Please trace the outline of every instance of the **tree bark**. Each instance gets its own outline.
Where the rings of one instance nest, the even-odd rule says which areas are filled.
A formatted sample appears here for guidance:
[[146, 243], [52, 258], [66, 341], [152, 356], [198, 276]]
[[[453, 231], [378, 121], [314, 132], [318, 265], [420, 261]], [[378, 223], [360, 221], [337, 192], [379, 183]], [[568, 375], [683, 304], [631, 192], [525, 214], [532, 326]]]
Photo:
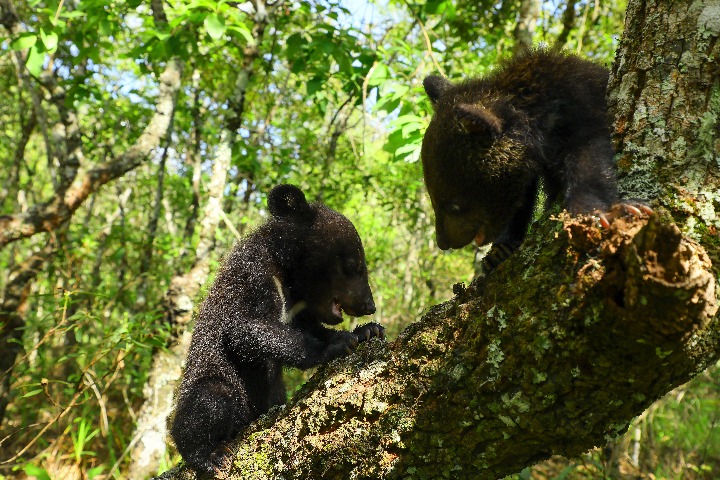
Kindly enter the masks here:
[[[468, 289], [457, 287], [457, 297], [434, 308], [389, 345], [373, 339], [352, 355], [322, 367], [287, 406], [275, 409], [248, 428], [232, 446], [233, 458], [226, 478], [237, 479], [311, 478], [406, 479], [494, 479], [513, 473], [555, 454], [573, 457], [624, 432], [631, 420], [664, 394], [713, 364], [720, 357], [720, 320], [718, 316], [718, 217], [720, 182], [719, 142], [720, 88], [719, 62], [720, 10], [717, 0], [676, 2], [630, 1], [625, 34], [613, 71], [609, 99], [618, 120], [615, 132], [621, 154], [622, 186], [629, 196], [651, 199], [658, 213], [649, 219], [617, 217], [608, 229], [599, 228], [592, 218], [547, 218], [535, 225], [521, 249], [487, 277], [476, 279]], [[164, 479], [195, 478], [192, 471], [181, 466], [159, 477]]]
[[[375, 340], [348, 358], [322, 367], [291, 402], [252, 425], [233, 448], [234, 461], [229, 478], [255, 479], [292, 478], [474, 478], [501, 478], [554, 454], [573, 457], [623, 432], [632, 419], [665, 393], [716, 361], [720, 338], [714, 278], [702, 246], [681, 236], [677, 228], [654, 217], [649, 220], [616, 220], [609, 230], [600, 230], [591, 219], [578, 220], [564, 217], [546, 222], [527, 243], [522, 252], [505, 262], [493, 275], [478, 280], [452, 300], [433, 309], [390, 345]], [[178, 471], [161, 478], [185, 478]]]
[[629, 4], [626, 20], [626, 32], [618, 50], [610, 81], [609, 104], [616, 117], [615, 136], [618, 151], [623, 152], [617, 163], [623, 174], [622, 185], [629, 197], [652, 198], [673, 217], [684, 233], [701, 242], [710, 255], [716, 277], [720, 274], [720, 107], [720, 5], [717, 0], [699, 0], [682, 2], [636, 1]]
[[533, 46], [533, 37], [541, 6], [539, 0], [521, 0], [520, 2], [516, 27], [514, 31], [514, 35], [516, 44], [515, 49], [530, 48]]

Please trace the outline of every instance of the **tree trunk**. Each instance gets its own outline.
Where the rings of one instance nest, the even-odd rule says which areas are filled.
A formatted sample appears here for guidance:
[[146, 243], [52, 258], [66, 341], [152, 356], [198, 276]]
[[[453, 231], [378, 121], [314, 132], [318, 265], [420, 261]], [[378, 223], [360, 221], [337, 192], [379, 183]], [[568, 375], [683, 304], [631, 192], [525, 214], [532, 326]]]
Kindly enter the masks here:
[[639, 1], [630, 3], [626, 19], [626, 31], [619, 49], [610, 80], [609, 103], [616, 116], [615, 137], [618, 152], [622, 152], [618, 164], [623, 174], [622, 185], [630, 197], [653, 198], [668, 212], [686, 234], [699, 241], [708, 250], [716, 277], [720, 272], [720, 159], [720, 32], [720, 3], [716, 0], [698, 0], [681, 2]]
[[173, 337], [171, 345], [155, 353], [147, 382], [144, 388], [145, 401], [139, 413], [134, 437], [127, 451], [131, 453], [131, 461], [128, 472], [128, 478], [146, 478], [156, 472], [166, 451], [166, 420], [171, 411], [174, 391], [182, 372], [182, 368], [190, 342], [190, 333], [188, 326], [193, 317], [194, 299], [209, 276], [211, 255], [215, 246], [215, 233], [221, 219], [222, 199], [231, 159], [231, 150], [229, 134], [226, 130], [215, 158], [209, 188], [209, 196], [201, 221], [200, 239], [193, 264], [189, 271], [175, 276], [165, 296], [165, 323], [172, 327]]
[[533, 37], [541, 7], [539, 0], [521, 0], [518, 13], [516, 27], [514, 31], [515, 43], [516, 41], [515, 49], [529, 48], [533, 46]]
[[[618, 53], [610, 88], [610, 103], [617, 116], [616, 135], [622, 156], [623, 187], [631, 197], [652, 198], [658, 213], [649, 219], [617, 218], [608, 229], [599, 228], [591, 218], [546, 218], [534, 227], [522, 248], [489, 276], [478, 279], [451, 300], [433, 309], [389, 345], [375, 339], [361, 346], [355, 354], [322, 367], [287, 406], [275, 409], [248, 428], [235, 443], [228, 479], [371, 478], [375, 479], [422, 478], [494, 479], [516, 472], [554, 454], [573, 457], [624, 432], [631, 420], [662, 395], [714, 363], [720, 355], [720, 322], [718, 318], [718, 217], [720, 176], [718, 118], [720, 111], [719, 48], [720, 6], [716, 0], [673, 2], [630, 1], [625, 37]], [[179, 467], [159, 478], [194, 478], [192, 471]]]

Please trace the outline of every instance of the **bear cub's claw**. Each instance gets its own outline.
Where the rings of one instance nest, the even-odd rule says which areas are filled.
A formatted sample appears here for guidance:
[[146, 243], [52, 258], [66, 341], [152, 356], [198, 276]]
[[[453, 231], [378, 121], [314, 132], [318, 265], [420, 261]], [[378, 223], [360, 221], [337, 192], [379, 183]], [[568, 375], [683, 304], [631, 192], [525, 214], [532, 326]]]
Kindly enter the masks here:
[[369, 323], [356, 327], [353, 332], [353, 333], [357, 335], [360, 341], [365, 341], [369, 340], [374, 337], [379, 338], [383, 340], [385, 339], [385, 332], [384, 327], [376, 323]]
[[605, 212], [597, 210], [593, 212], [593, 216], [596, 217], [601, 227], [605, 229], [608, 229], [613, 220], [622, 216], [628, 216], [641, 217], [644, 215], [651, 216], [654, 212], [650, 207], [639, 201], [631, 200], [625, 200], [613, 205], [609, 211]]

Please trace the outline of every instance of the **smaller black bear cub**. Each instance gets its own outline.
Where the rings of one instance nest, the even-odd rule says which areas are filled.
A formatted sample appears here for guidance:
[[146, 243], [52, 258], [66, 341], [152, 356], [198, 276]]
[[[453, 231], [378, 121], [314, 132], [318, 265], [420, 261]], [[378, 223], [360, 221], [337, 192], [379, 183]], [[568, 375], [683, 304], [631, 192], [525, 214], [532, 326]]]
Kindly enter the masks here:
[[[618, 200], [610, 128], [605, 96], [609, 70], [592, 62], [555, 50], [538, 49], [522, 52], [504, 63], [488, 76], [453, 84], [438, 76], [426, 77], [423, 85], [434, 107], [434, 115], [424, 136], [421, 153], [425, 180], [436, 216], [437, 243], [441, 249], [460, 248], [475, 240], [478, 245], [494, 242], [493, 254], [506, 256], [522, 242], [532, 217], [540, 184], [544, 187], [549, 203], [562, 197], [564, 207], [573, 214], [608, 211]], [[634, 215], [641, 212], [633, 206], [624, 202], [625, 209]]]
[[286, 393], [281, 374], [283, 365], [306, 369], [348, 354], [360, 342], [373, 337], [384, 337], [383, 327], [374, 323], [359, 326], [352, 332], [326, 328], [323, 324], [333, 325], [342, 322], [342, 311], [357, 317], [375, 312], [362, 243], [354, 226], [346, 217], [319, 203], [309, 204], [301, 190], [291, 185], [279, 185], [268, 194], [268, 206], [272, 218], [235, 246], [227, 257], [199, 312], [188, 355], [186, 368], [178, 392], [171, 434], [182, 457], [194, 468], [211, 471], [222, 464], [224, 444], [238, 434], [242, 428], [274, 406], [285, 403]]

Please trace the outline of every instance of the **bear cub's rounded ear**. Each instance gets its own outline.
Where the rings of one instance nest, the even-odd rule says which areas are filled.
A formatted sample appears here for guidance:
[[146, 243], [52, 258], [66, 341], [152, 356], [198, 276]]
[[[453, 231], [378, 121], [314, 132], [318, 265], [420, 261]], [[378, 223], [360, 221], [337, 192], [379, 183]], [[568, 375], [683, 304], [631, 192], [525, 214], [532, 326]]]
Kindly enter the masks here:
[[444, 78], [436, 75], [430, 75], [424, 79], [423, 84], [425, 90], [433, 106], [435, 106], [441, 95], [448, 89], [453, 85], [450, 82]]
[[312, 209], [308, 203], [303, 192], [296, 186], [288, 184], [275, 186], [268, 195], [268, 207], [270, 212], [273, 216], [278, 218], [289, 217], [297, 217], [303, 219], [309, 219], [312, 215]]

